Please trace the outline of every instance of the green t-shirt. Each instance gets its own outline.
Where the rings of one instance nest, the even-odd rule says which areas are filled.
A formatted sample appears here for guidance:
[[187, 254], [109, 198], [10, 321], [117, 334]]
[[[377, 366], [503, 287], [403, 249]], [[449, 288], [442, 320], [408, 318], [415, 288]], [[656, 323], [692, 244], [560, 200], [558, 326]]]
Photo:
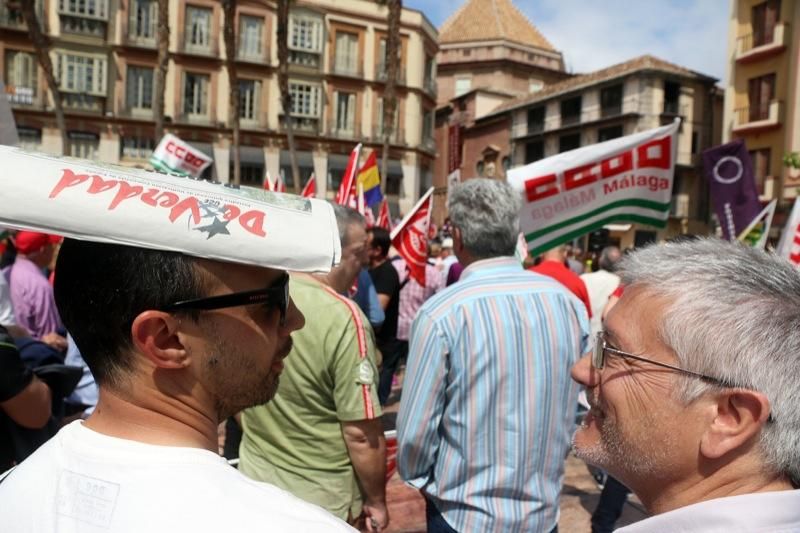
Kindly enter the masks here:
[[382, 415], [377, 395], [378, 376], [376, 351], [372, 330], [365, 316], [354, 302], [334, 292], [309, 276], [293, 275], [290, 284], [290, 296], [305, 317], [305, 326], [292, 334], [293, 348], [287, 357], [276, 396], [267, 404], [246, 410], [242, 417], [244, 432], [240, 453], [240, 469], [251, 477], [275, 484], [302, 498], [317, 504], [341, 516], [340, 508], [360, 499], [354, 473], [342, 434], [341, 422], [371, 419]]

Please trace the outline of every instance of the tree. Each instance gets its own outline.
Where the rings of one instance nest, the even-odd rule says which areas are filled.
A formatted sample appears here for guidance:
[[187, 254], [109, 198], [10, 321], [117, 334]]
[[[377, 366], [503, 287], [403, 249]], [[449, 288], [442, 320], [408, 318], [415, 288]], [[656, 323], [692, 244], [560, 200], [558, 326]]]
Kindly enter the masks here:
[[157, 28], [157, 66], [155, 72], [154, 86], [155, 100], [154, 104], [155, 132], [155, 140], [157, 144], [164, 135], [164, 124], [166, 79], [168, 68], [170, 55], [169, 50], [169, 39], [170, 35], [169, 20], [169, 0], [157, 0], [158, 13]]
[[287, 135], [287, 139], [293, 183], [293, 189], [296, 194], [300, 194], [301, 186], [298, 166], [296, 156], [296, 151], [291, 113], [291, 95], [289, 89], [289, 79], [288, 68], [289, 64], [288, 35], [290, 0], [277, 0], [277, 20], [278, 64], [278, 81], [283, 115], [284, 127]]
[[382, 133], [383, 141], [381, 163], [381, 184], [382, 190], [387, 176], [391, 138], [395, 127], [394, 121], [397, 104], [396, 89], [398, 69], [400, 65], [400, 21], [402, 9], [402, 0], [384, 0], [388, 8], [388, 23], [386, 53], [384, 60], [386, 71], [386, 81], [383, 96], [383, 129]]
[[237, 0], [223, 0], [222, 4], [225, 16], [224, 37], [226, 52], [226, 66], [230, 86], [229, 109], [229, 118], [232, 130], [231, 150], [233, 167], [232, 184], [239, 185], [241, 181], [240, 154], [240, 131], [239, 108], [240, 103], [239, 86], [236, 70], [237, 41], [236, 36], [236, 12]]
[[785, 167], [791, 168], [800, 169], [800, 152], [793, 152], [784, 156], [783, 160]]
[[52, 62], [50, 57], [51, 39], [43, 33], [36, 11], [36, 1], [22, 1], [18, 3], [28, 29], [29, 37], [34, 46], [38, 62], [44, 72], [45, 78], [53, 98], [56, 118], [56, 125], [61, 134], [62, 142], [62, 154], [70, 153], [62, 99], [58, 82], [55, 77]]

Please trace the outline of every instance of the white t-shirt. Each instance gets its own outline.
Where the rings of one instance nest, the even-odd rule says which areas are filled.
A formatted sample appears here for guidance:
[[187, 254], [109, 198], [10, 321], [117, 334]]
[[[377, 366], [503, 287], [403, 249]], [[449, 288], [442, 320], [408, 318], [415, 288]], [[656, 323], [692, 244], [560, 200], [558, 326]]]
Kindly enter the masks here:
[[604, 270], [600, 270], [596, 272], [583, 274], [579, 277], [585, 282], [591, 305], [592, 316], [591, 321], [591, 332], [593, 337], [598, 332], [602, 330], [602, 312], [606, 305], [611, 295], [621, 282], [619, 276]]
[[153, 445], [106, 436], [84, 427], [80, 420], [68, 425], [7, 476], [0, 485], [0, 528], [5, 533], [97, 533], [102, 532], [125, 533], [318, 532], [351, 532], [355, 530], [317, 506], [307, 503], [272, 485], [251, 480], [229, 466], [224, 459], [207, 450]]
[[7, 326], [12, 325], [16, 325], [16, 321], [12, 302], [10, 294], [10, 289], [5, 276], [1, 271], [0, 274], [0, 325]]

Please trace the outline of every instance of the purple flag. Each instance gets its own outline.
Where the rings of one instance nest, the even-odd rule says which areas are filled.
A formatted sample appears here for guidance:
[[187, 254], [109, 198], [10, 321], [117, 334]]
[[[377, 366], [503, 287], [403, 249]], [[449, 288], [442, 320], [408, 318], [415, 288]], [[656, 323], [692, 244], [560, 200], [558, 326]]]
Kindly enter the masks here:
[[762, 208], [759, 201], [750, 157], [743, 140], [736, 140], [729, 143], [708, 149], [703, 152], [703, 165], [710, 189], [710, 193], [723, 233], [725, 240], [733, 240], [758, 216]]

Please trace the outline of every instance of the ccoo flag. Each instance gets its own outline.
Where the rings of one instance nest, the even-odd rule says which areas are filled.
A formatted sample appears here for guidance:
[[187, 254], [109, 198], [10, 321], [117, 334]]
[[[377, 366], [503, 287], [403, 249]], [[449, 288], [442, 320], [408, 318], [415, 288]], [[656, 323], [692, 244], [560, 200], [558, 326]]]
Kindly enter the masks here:
[[316, 198], [316, 183], [315, 174], [312, 172], [304, 188], [301, 193], [301, 196], [309, 198]]
[[364, 196], [367, 206], [371, 207], [380, 202], [383, 198], [380, 186], [381, 185], [376, 158], [374, 149], [368, 157], [364, 164], [359, 171], [357, 181], [363, 188]]
[[709, 183], [710, 192], [721, 227], [724, 240], [734, 240], [757, 217], [762, 210], [755, 184], [751, 160], [743, 140], [737, 140], [704, 151], [702, 155], [704, 170]]
[[430, 221], [433, 187], [431, 187], [419, 201], [412, 210], [391, 233], [392, 244], [406, 262], [409, 269], [409, 275], [422, 286], [425, 287], [427, 257], [428, 253], [427, 238]]
[[356, 174], [360, 152], [362, 146], [360, 143], [352, 150], [335, 199], [335, 203], [349, 207], [355, 203], [355, 198], [357, 194], [356, 185]]

